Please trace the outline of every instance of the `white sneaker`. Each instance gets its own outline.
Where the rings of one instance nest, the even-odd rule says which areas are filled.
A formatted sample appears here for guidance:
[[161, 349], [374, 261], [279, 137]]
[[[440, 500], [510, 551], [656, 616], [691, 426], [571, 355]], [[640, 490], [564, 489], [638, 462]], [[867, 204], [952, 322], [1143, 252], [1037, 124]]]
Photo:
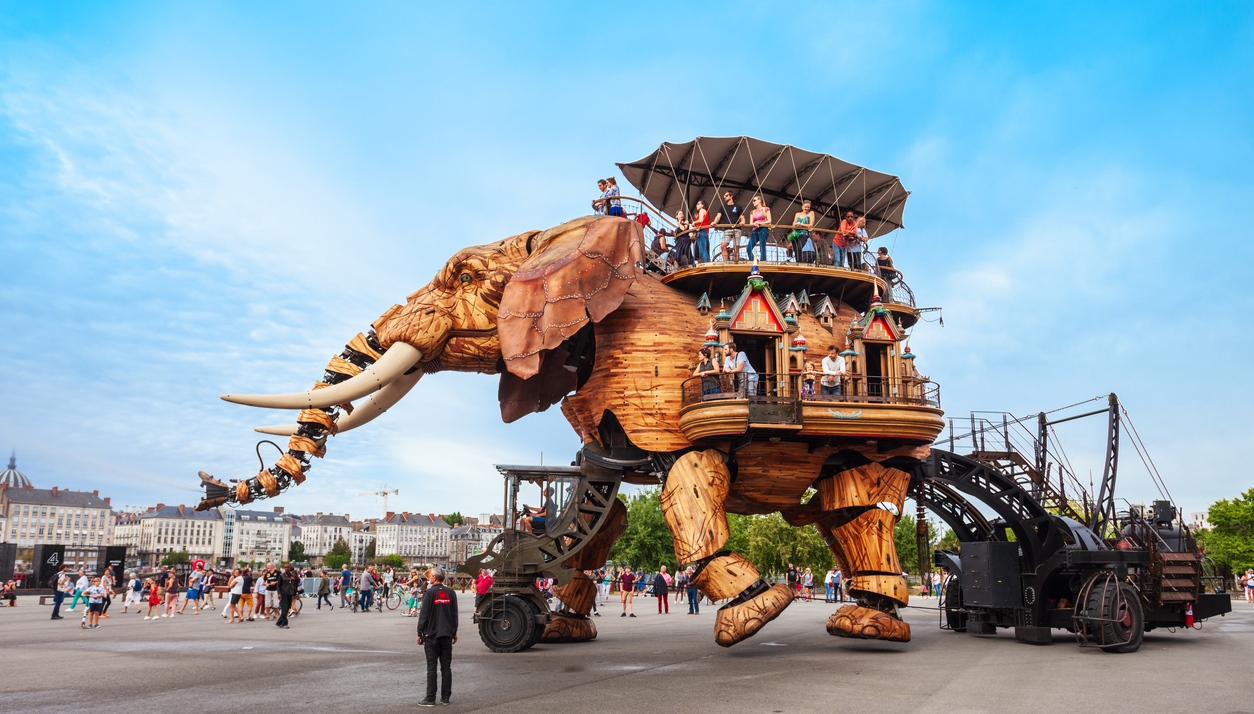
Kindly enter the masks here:
[[169, 617], [168, 616], [168, 614], [161, 614], [160, 617], [163, 618]]
[[145, 615], [144, 620], [148, 620], [153, 619], [149, 616], [146, 616]]

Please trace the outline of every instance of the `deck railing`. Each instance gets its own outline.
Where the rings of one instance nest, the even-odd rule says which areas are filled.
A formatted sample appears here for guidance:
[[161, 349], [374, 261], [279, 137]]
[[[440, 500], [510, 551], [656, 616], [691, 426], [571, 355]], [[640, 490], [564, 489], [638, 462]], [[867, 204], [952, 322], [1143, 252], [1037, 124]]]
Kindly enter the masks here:
[[921, 378], [854, 377], [843, 380], [838, 394], [823, 394], [821, 374], [811, 387], [806, 382], [803, 375], [795, 374], [782, 377], [772, 374], [742, 374], [720, 373], [701, 377], [692, 377], [685, 380], [682, 386], [682, 407], [731, 400], [745, 400], [752, 403], [771, 404], [814, 402], [826, 402], [848, 404], [897, 404], [936, 407], [940, 406], [940, 384]]

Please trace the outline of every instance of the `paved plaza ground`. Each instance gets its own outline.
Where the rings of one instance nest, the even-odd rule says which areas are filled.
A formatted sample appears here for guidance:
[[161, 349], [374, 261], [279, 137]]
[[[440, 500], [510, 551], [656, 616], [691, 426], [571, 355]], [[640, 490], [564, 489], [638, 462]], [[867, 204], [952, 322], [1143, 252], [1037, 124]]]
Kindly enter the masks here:
[[[454, 653], [454, 711], [529, 713], [600, 712], [837, 712], [1250, 711], [1254, 657], [1254, 606], [1235, 601], [1235, 612], [1207, 623], [1202, 631], [1149, 633], [1140, 652], [1121, 656], [1077, 648], [1069, 634], [1058, 632], [1053, 647], [1016, 643], [1006, 631], [994, 638], [939, 631], [934, 610], [907, 609], [915, 638], [909, 644], [886, 644], [839, 639], [825, 634], [824, 624], [834, 605], [797, 602], [756, 637], [727, 650], [712, 641], [713, 607], [689, 617], [681, 603], [661, 617], [650, 610], [656, 601], [638, 600], [638, 618], [620, 618], [610, 606], [597, 621], [601, 637], [590, 643], [539, 646], [522, 654], [498, 655], [486, 649], [469, 623], [471, 595], [461, 597], [462, 637]], [[57, 622], [49, 621], [50, 608], [23, 596], [15, 609], [0, 609], [0, 712], [303, 712], [375, 712], [413, 710], [425, 686], [424, 664], [414, 640], [414, 622], [393, 612], [358, 614], [345, 610], [317, 612], [311, 599], [286, 632], [264, 622], [228, 626], [215, 612], [151, 621], [121, 613], [117, 602], [99, 630], [80, 630], [78, 611]]]

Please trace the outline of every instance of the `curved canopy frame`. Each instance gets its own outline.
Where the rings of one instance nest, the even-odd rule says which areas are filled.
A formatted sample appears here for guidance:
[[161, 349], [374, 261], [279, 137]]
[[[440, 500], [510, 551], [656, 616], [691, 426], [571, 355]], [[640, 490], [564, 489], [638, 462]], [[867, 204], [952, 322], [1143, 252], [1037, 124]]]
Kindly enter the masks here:
[[654, 152], [636, 161], [617, 164], [624, 177], [651, 203], [667, 215], [682, 209], [690, 215], [698, 200], [702, 200], [713, 217], [724, 191], [731, 191], [737, 204], [746, 212], [751, 195], [761, 194], [770, 208], [774, 224], [791, 223], [795, 212], [800, 211], [802, 200], [810, 200], [817, 219], [816, 228], [834, 230], [847, 209], [867, 218], [867, 230], [871, 239], [903, 226], [902, 218], [908, 194], [899, 178], [845, 162], [832, 156], [745, 137], [699, 137], [683, 144], [664, 143]]

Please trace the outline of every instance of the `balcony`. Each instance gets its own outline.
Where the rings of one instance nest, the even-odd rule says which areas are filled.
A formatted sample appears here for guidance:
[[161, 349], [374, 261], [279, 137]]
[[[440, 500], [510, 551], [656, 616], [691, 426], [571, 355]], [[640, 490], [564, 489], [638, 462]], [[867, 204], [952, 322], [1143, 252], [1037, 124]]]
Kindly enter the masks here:
[[802, 388], [801, 375], [780, 376], [761, 374], [756, 376], [720, 375], [710, 378], [692, 377], [683, 383], [679, 425], [690, 440], [735, 436], [752, 432], [774, 436], [794, 436], [800, 438], [898, 439], [922, 444], [932, 442], [944, 427], [939, 397], [939, 385], [929, 380], [914, 378], [854, 377], [844, 381], [842, 395], [811, 394]]

